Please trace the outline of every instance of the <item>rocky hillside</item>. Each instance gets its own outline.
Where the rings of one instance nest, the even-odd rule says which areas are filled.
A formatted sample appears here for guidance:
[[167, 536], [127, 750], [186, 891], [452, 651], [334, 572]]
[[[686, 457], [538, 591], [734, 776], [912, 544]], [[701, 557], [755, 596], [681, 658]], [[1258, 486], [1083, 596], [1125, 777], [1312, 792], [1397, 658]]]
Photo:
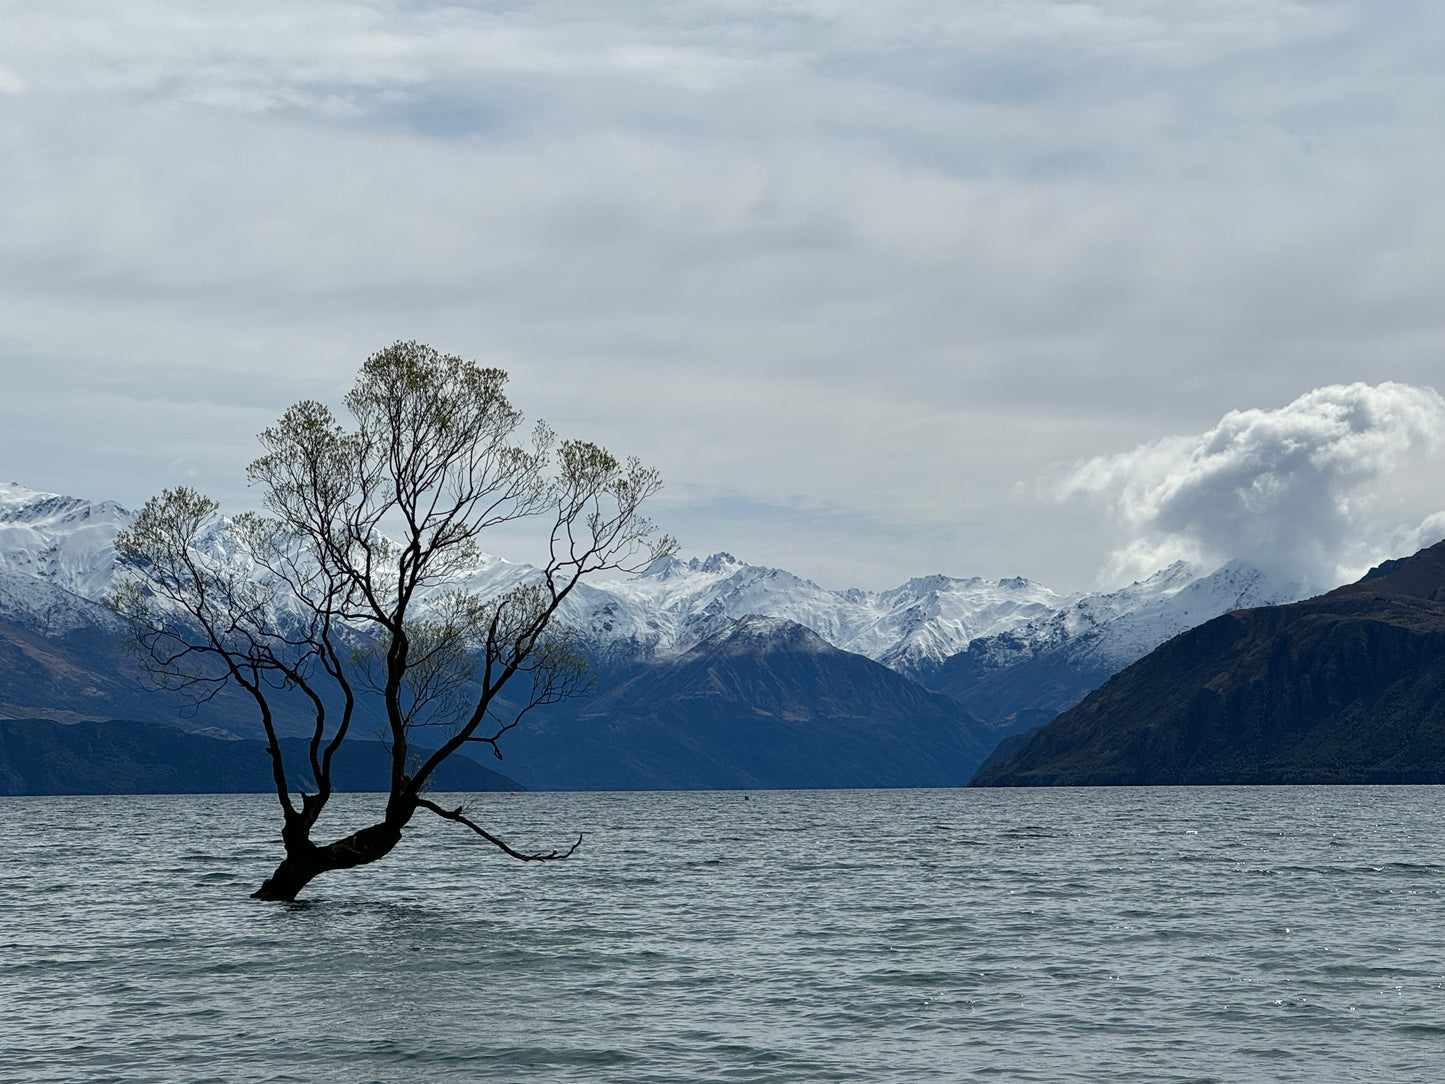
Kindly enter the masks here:
[[1115, 676], [1077, 706], [1040, 730], [1011, 756], [979, 773], [975, 785], [1052, 785], [1284, 783], [1445, 782], [1445, 542], [1410, 557], [1380, 566], [1360, 581], [1306, 602], [1229, 613], [1182, 634]]
[[1000, 725], [1004, 732], [1033, 726], [1071, 707], [1113, 675], [1179, 633], [1232, 610], [1291, 602], [1307, 593], [1303, 584], [1277, 582], [1251, 566], [1234, 561], [1207, 575], [1182, 562], [1119, 590], [1086, 595], [1050, 614], [1010, 630], [977, 638], [922, 679], [928, 686], [949, 695], [977, 717]]

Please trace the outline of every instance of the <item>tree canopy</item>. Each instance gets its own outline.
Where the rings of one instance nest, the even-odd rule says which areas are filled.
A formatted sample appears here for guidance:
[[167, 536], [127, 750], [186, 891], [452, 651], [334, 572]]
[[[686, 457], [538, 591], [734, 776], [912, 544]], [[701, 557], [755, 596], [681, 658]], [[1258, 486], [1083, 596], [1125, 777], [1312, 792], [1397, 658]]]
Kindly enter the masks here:
[[[234, 685], [254, 699], [266, 735], [283, 823], [284, 859], [254, 896], [289, 901], [318, 874], [376, 861], [395, 847], [417, 809], [457, 822], [516, 859], [547, 860], [565, 857], [575, 848], [531, 854], [514, 849], [458, 808], [447, 809], [425, 796], [438, 765], [469, 747], [487, 746], [500, 757], [499, 740], [529, 712], [576, 692], [587, 680], [587, 664], [555, 617], [581, 578], [606, 569], [640, 569], [676, 547], [640, 511], [660, 485], [658, 474], [634, 458], [619, 460], [592, 442], [559, 439], [542, 423], [523, 434], [523, 418], [505, 396], [506, 374], [416, 343], [399, 342], [367, 359], [345, 400], [346, 422], [319, 401], [297, 402], [259, 436], [264, 453], [247, 468], [263, 510], [223, 519], [218, 503], [188, 487], [169, 489], [149, 500], [115, 545], [127, 574], [111, 603], [132, 621], [144, 661], [160, 683], [206, 698]], [[391, 755], [390, 789], [377, 822], [340, 840], [318, 845], [310, 837], [332, 793], [332, 761], [353, 731], [358, 705], [370, 698], [383, 709]], [[536, 521], [546, 550], [534, 576], [498, 596], [468, 588], [486, 532], [516, 521]], [[300, 698], [308, 721], [307, 764], [287, 764], [278, 741], [276, 704], [281, 697]], [[292, 782], [304, 771], [315, 784], [314, 792], [297, 791]], [[421, 755], [416, 737], [424, 726], [436, 747]]]

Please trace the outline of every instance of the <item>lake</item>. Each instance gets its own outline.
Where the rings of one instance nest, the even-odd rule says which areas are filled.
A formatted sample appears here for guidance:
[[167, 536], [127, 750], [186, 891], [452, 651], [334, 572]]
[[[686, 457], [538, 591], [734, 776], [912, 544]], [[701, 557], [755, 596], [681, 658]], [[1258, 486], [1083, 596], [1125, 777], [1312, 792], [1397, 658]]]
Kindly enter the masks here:
[[[459, 827], [431, 818], [382, 864], [319, 878], [299, 905], [263, 904], [246, 898], [280, 857], [274, 799], [262, 795], [0, 798], [6, 834], [0, 870], [0, 1082], [532, 1082], [843, 1081], [1438, 1082], [1445, 1074], [1445, 787], [1304, 787], [478, 795], [475, 816], [516, 846], [550, 848], [585, 833], [584, 846], [568, 862], [522, 865], [504, 857]], [[357, 826], [376, 796], [341, 795], [337, 832]]]

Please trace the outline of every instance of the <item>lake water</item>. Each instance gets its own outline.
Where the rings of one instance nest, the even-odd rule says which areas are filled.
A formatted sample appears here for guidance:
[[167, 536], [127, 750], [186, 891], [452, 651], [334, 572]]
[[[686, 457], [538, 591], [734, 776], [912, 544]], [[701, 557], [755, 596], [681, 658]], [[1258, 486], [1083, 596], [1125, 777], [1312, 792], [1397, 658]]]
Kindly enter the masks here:
[[[519, 865], [435, 817], [380, 865], [314, 881], [305, 905], [261, 904], [246, 897], [276, 860], [274, 800], [261, 796], [0, 798], [0, 1082], [154, 1082], [710, 1081], [1302, 1081], [1437, 1082], [1445, 1078], [1445, 788], [1379, 787], [711, 793], [489, 795], [478, 798], [478, 815], [516, 845], [551, 847], [585, 831], [584, 847], [566, 863]], [[353, 821], [374, 797], [345, 796]]]

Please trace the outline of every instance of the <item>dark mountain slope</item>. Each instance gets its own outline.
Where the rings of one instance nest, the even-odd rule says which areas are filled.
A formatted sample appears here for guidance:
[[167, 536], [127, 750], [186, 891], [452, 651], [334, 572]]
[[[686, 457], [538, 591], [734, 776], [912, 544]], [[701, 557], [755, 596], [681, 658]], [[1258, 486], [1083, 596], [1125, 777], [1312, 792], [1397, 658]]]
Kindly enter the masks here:
[[1001, 734], [1036, 725], [1040, 717], [1049, 719], [1077, 703], [1119, 670], [1112, 660], [1091, 656], [1086, 645], [1064, 644], [1045, 650], [1013, 633], [1003, 633], [975, 640], [966, 651], [950, 656], [924, 681], [928, 687], [949, 696], [976, 717], [999, 724]]
[[964, 651], [946, 659], [923, 683], [953, 698], [972, 714], [1010, 734], [1020, 734], [1074, 706], [1106, 680], [1174, 636], [1209, 619], [1235, 610], [1296, 601], [1303, 587], [1297, 582], [1281, 581], [1246, 562], [1232, 561], [1206, 576], [1197, 576], [1194, 568], [1181, 561], [1144, 580], [1113, 592], [1084, 596], [1066, 608], [1014, 630], [974, 639]]
[[[47, 636], [16, 623], [0, 620], [0, 719], [46, 718], [65, 722], [98, 721], [121, 718], [150, 720], [188, 731], [223, 730], [244, 738], [262, 738], [263, 732], [255, 702], [239, 688], [229, 687], [207, 702], [199, 703], [190, 693], [160, 689], [146, 672], [115, 626], [90, 624], [56, 636]], [[296, 694], [272, 698], [279, 733], [298, 736], [310, 733], [309, 705]], [[366, 703], [357, 724], [370, 733], [383, 725], [385, 719]]]
[[1360, 581], [1303, 603], [1232, 612], [1176, 637], [1124, 671], [1034, 735], [1013, 755], [979, 773], [974, 785], [1050, 785], [1288, 783], [1445, 782], [1445, 542], [1410, 557], [1380, 566]]
[[[0, 720], [0, 795], [151, 793], [265, 793], [273, 791], [270, 761], [262, 741], [226, 739], [181, 731], [150, 723], [111, 721], [64, 724], [42, 719]], [[336, 755], [334, 783], [339, 791], [385, 791], [389, 782], [389, 752], [377, 741], [351, 741]], [[517, 783], [466, 758], [456, 756], [438, 770], [435, 787], [439, 791], [523, 790]], [[304, 742], [283, 738], [282, 745], [289, 766], [306, 764]], [[306, 773], [287, 779], [294, 790], [314, 790], [314, 783]]]
[[928, 691], [882, 665], [831, 646], [805, 627], [777, 619], [748, 618], [668, 664], [647, 666], [586, 702], [537, 713], [504, 741], [505, 769], [534, 788], [583, 789], [683, 789], [959, 786], [972, 775], [992, 744], [975, 720], [946, 697]]
[[[483, 745], [475, 753], [530, 788], [541, 786], [575, 789], [963, 785], [997, 739], [957, 705], [869, 659], [833, 648], [803, 627], [774, 619], [753, 618], [727, 630], [680, 659], [644, 666], [602, 663], [596, 697], [537, 710], [503, 740], [506, 764], [495, 763]], [[266, 790], [270, 784], [260, 742], [187, 744], [174, 728], [257, 740], [261, 735], [255, 704], [234, 688], [198, 707], [187, 695], [156, 689], [114, 630], [94, 626], [51, 637], [0, 621], [0, 719], [49, 719], [76, 724], [42, 741], [43, 729], [24, 734], [25, 748], [46, 749], [64, 768], [49, 776], [39, 760], [0, 785], [24, 792]], [[283, 735], [309, 733], [302, 707], [281, 695], [276, 703]], [[355, 733], [371, 736], [385, 728], [370, 699], [359, 710]], [[213, 759], [218, 747], [256, 752], [245, 770]], [[10, 730], [10, 753], [0, 748], [0, 773], [26, 755]], [[115, 729], [107, 720], [128, 717], [166, 725]]]

